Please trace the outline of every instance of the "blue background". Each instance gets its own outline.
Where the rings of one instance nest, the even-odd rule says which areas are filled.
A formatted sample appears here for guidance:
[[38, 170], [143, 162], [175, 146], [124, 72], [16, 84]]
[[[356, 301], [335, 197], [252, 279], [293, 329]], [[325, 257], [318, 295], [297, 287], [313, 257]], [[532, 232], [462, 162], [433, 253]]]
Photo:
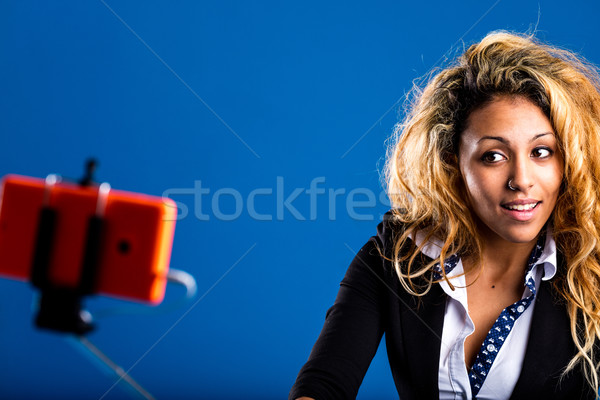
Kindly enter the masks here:
[[[180, 192], [172, 197], [189, 211], [177, 224], [171, 266], [194, 274], [202, 300], [164, 314], [103, 317], [89, 338], [124, 368], [158, 399], [278, 399], [285, 398], [301, 365], [305, 362], [353, 254], [369, 239], [388, 204], [378, 198], [381, 191], [379, 172], [385, 156], [385, 143], [400, 115], [402, 100], [414, 81], [493, 29], [528, 31], [537, 25], [538, 38], [577, 51], [594, 63], [600, 61], [597, 17], [600, 7], [592, 2], [473, 1], [455, 2], [306, 2], [152, 1], [4, 1], [0, 5], [0, 174], [15, 173], [41, 177], [53, 171], [77, 179], [87, 156], [99, 157], [98, 180], [109, 181], [114, 188], [159, 195], [168, 190]], [[121, 399], [130, 396], [121, 386], [112, 388], [116, 378], [103, 372], [63, 336], [32, 328], [34, 292], [27, 284], [4, 279], [0, 281], [0, 396], [4, 398]], [[359, 392], [359, 399], [397, 398], [382, 345]], [[356, 210], [362, 218], [351, 217], [344, 204], [351, 191], [362, 187], [377, 196], [374, 205]], [[312, 208], [306, 189], [316, 177], [324, 190], [346, 190], [337, 197], [334, 219], [328, 193], [317, 196]], [[305, 221], [283, 207], [283, 218], [277, 218], [277, 180], [285, 198], [302, 189], [292, 204]], [[256, 197], [255, 211], [273, 216], [271, 221], [256, 220], [247, 210], [249, 193], [258, 188], [271, 189], [273, 194]], [[86, 302], [92, 312], [131, 304], [98, 296]], [[218, 216], [235, 214], [235, 198], [214, 193], [226, 187], [238, 192], [243, 203], [240, 216], [229, 221]], [[196, 201], [189, 193], [197, 182], [211, 191]], [[166, 303], [184, 294], [180, 288], [168, 286]]]

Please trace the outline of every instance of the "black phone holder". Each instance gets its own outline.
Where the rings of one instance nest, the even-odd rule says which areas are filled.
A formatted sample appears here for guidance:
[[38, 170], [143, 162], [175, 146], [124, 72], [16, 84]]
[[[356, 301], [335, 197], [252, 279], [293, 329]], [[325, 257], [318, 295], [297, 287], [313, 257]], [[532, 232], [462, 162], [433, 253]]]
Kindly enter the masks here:
[[[89, 218], [84, 253], [79, 281], [77, 287], [66, 287], [57, 285], [51, 280], [49, 272], [50, 263], [57, 221], [61, 217], [47, 202], [40, 212], [38, 228], [31, 271], [31, 279], [32, 285], [40, 290], [41, 294], [38, 311], [35, 321], [36, 327], [80, 335], [88, 333], [94, 329], [90, 314], [81, 307], [83, 296], [95, 294], [99, 264], [101, 239], [104, 221], [101, 216], [95, 215]], [[95, 160], [88, 160], [86, 167], [86, 173], [79, 183], [84, 186], [93, 186], [92, 174], [96, 166]], [[47, 182], [47, 191], [49, 196], [49, 190]]]

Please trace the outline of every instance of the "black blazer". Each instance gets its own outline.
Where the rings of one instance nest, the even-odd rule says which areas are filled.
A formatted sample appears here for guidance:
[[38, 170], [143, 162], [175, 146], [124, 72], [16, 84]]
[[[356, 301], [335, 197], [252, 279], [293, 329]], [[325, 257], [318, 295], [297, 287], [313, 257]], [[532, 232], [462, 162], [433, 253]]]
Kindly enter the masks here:
[[[289, 396], [290, 400], [304, 395], [321, 400], [354, 398], [384, 332], [389, 362], [400, 399], [439, 399], [438, 370], [441, 340], [446, 301], [446, 295], [439, 285], [434, 285], [428, 294], [419, 298], [409, 295], [401, 286], [391, 262], [380, 255], [378, 248], [382, 249], [387, 258], [391, 258], [394, 237], [402, 228], [389, 223], [389, 212], [378, 227], [377, 236], [373, 236], [354, 258], [342, 282], [334, 305], [328, 310], [324, 326], [307, 362], [301, 370]], [[569, 320], [565, 306], [557, 297], [550, 282], [543, 280], [538, 289], [531, 328], [521, 374], [510, 399], [593, 399], [596, 395], [588, 387], [580, 369], [576, 369], [561, 379], [561, 373], [575, 353], [570, 331]], [[559, 254], [558, 271], [565, 271], [563, 257]], [[423, 263], [431, 260], [422, 254], [418, 261]]]

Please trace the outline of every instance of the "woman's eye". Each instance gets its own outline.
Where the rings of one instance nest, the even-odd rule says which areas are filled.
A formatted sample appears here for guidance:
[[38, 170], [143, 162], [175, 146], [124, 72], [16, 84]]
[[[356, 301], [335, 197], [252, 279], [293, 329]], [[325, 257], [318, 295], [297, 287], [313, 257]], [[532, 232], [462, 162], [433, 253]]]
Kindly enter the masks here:
[[481, 158], [483, 162], [490, 163], [495, 163], [503, 160], [504, 156], [500, 153], [496, 152], [488, 152], [484, 154], [483, 154], [482, 158]]
[[553, 153], [554, 152], [550, 149], [545, 147], [541, 147], [533, 150], [533, 156], [539, 158], [546, 158], [550, 157]]

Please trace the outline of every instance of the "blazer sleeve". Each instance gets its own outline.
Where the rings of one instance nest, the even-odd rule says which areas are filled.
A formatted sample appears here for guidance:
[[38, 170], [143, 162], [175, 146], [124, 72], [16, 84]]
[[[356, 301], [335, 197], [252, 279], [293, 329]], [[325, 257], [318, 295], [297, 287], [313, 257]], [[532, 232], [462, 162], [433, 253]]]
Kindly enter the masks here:
[[302, 396], [308, 396], [319, 400], [338, 399], [354, 399], [372, 359], [376, 352], [385, 329], [384, 320], [387, 294], [384, 275], [383, 260], [378, 250], [382, 248], [380, 237], [374, 236], [361, 248], [352, 261], [342, 282], [334, 304], [327, 312], [325, 322], [319, 337], [306, 363], [301, 369], [288, 397], [292, 400]]

